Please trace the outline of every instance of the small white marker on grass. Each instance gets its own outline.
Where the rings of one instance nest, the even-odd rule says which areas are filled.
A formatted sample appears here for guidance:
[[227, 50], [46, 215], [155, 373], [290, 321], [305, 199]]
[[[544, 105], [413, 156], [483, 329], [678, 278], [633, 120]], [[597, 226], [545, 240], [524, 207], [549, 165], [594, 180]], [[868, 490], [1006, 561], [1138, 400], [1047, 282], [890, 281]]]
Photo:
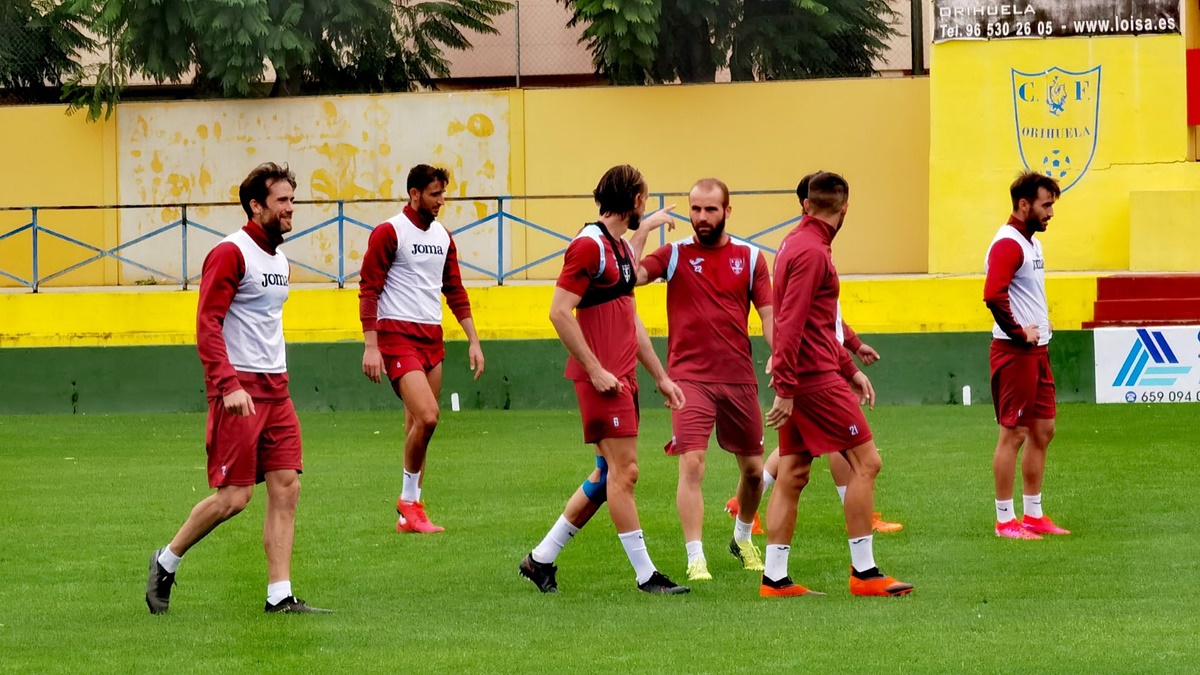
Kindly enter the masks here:
[[459, 393], [455, 392], [451, 394], [451, 405], [452, 411], [456, 412], [460, 412], [460, 404]]
[[964, 386], [962, 392], [962, 401], [964, 406], [971, 406], [971, 390], [970, 386]]

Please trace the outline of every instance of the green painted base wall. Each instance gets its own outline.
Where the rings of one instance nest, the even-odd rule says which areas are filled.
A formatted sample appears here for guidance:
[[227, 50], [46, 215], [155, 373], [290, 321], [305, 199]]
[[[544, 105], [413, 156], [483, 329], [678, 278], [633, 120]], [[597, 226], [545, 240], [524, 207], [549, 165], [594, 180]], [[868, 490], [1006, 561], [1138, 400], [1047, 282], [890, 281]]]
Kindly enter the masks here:
[[[112, 347], [0, 349], [0, 414], [204, 411], [205, 405], [202, 370], [194, 346]], [[873, 381], [880, 405], [959, 404], [963, 385], [971, 385], [974, 404], [989, 403], [988, 352], [990, 337], [982, 332], [863, 336], [883, 355], [880, 362], [863, 369]], [[487, 363], [485, 375], [475, 383], [467, 366], [465, 342], [448, 343], [441, 405], [449, 409], [451, 392], [458, 392], [463, 409], [574, 408], [573, 387], [561, 377], [567, 352], [556, 340], [488, 341], [484, 346]], [[399, 406], [387, 384], [373, 385], [361, 373], [361, 343], [292, 344], [288, 352], [292, 396], [300, 410], [388, 410]], [[1060, 402], [1094, 401], [1093, 347], [1090, 331], [1056, 332], [1051, 354]], [[767, 351], [760, 338], [755, 340], [755, 356], [761, 379], [760, 397], [766, 406], [774, 395], [761, 375]], [[646, 373], [640, 371], [643, 407], [661, 404]], [[655, 339], [656, 346], [665, 362], [665, 339]]]

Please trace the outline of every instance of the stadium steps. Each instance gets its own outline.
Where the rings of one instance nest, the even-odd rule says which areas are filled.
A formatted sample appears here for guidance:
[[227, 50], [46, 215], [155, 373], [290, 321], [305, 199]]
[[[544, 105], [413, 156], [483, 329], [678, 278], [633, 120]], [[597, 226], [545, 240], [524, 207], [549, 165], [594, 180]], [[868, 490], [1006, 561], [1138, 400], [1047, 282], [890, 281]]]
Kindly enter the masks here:
[[1084, 329], [1124, 326], [1177, 325], [1200, 324], [1200, 274], [1125, 274], [1098, 278], [1097, 283], [1097, 299], [1094, 304], [1094, 319], [1083, 324]]

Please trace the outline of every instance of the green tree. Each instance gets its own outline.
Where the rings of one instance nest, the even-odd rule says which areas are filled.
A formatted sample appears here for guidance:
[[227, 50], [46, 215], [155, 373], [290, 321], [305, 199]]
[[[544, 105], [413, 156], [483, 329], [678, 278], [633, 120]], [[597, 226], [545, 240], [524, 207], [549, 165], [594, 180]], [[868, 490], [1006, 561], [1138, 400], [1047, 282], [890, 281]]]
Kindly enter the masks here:
[[[74, 108], [87, 108], [94, 119], [102, 108], [111, 109], [129, 73], [141, 73], [157, 82], [183, 83], [190, 77], [196, 91], [203, 96], [245, 97], [263, 93], [275, 96], [325, 92], [405, 91], [447, 75], [450, 67], [444, 49], [466, 49], [472, 46], [462, 30], [496, 33], [491, 19], [513, 7], [505, 0], [438, 0], [410, 2], [405, 0], [94, 0], [80, 9], [112, 49], [113, 59], [90, 74], [98, 84], [71, 90]], [[275, 79], [268, 93], [263, 84], [273, 68]], [[82, 5], [90, 0], [72, 0]]]
[[887, 38], [900, 34], [893, 26], [897, 16], [887, 0], [561, 0], [572, 12], [571, 25], [584, 25], [583, 39], [591, 50], [597, 71], [619, 85], [670, 81], [713, 82], [718, 68], [728, 67], [734, 81], [828, 77], [866, 76], [873, 73], [873, 60], [885, 52]]
[[81, 66], [73, 58], [77, 50], [91, 49], [94, 43], [80, 28], [68, 6], [47, 1], [21, 0], [0, 0], [0, 87], [27, 100], [52, 100], [56, 95], [56, 88], [75, 75]]

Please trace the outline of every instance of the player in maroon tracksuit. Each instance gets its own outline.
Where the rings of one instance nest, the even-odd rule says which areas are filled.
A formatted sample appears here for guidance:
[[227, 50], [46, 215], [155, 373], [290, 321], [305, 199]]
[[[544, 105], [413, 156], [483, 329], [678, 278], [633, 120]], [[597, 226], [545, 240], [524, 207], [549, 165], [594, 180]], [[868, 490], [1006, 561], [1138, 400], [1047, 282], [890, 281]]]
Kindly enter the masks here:
[[[838, 320], [841, 330], [839, 338], [844, 347], [857, 357], [865, 365], [870, 365], [879, 360], [880, 356], [876, 350], [862, 341], [855, 332], [841, 317], [840, 302], [838, 308]], [[847, 461], [838, 453], [827, 454], [831, 476], [843, 505], [852, 470]], [[764, 462], [763, 477], [764, 491], [774, 484], [779, 462], [779, 449], [777, 446]], [[872, 518], [872, 530], [879, 532], [896, 532], [904, 529], [902, 524], [885, 520], [879, 512], [874, 512]], [[810, 180], [821, 172], [819, 171], [805, 176], [798, 184], [796, 192], [801, 208], [808, 195], [808, 187]], [[737, 498], [733, 497], [726, 504], [726, 511], [735, 518], [739, 512]], [[755, 514], [756, 525], [755, 534], [761, 534], [761, 528], [757, 527], [757, 514]], [[770, 374], [769, 362], [766, 374]]]
[[859, 406], [863, 397], [873, 403], [873, 393], [864, 375], [858, 372], [838, 336], [838, 304], [840, 285], [830, 247], [848, 208], [849, 184], [838, 174], [821, 173], [811, 179], [802, 221], [782, 241], [775, 263], [775, 346], [773, 358], [774, 403], [766, 418], [769, 425], [779, 430], [780, 464], [776, 486], [767, 508], [767, 552], [760, 594], [766, 597], [796, 596], [812, 592], [789, 579], [787, 560], [795, 527], [797, 500], [808, 479], [813, 458], [837, 452], [844, 455], [853, 469], [845, 500], [845, 513], [852, 559], [850, 583], [851, 594], [892, 596], [910, 593], [913, 587], [882, 574], [874, 561], [871, 532], [875, 478], [882, 465], [872, 433]]

